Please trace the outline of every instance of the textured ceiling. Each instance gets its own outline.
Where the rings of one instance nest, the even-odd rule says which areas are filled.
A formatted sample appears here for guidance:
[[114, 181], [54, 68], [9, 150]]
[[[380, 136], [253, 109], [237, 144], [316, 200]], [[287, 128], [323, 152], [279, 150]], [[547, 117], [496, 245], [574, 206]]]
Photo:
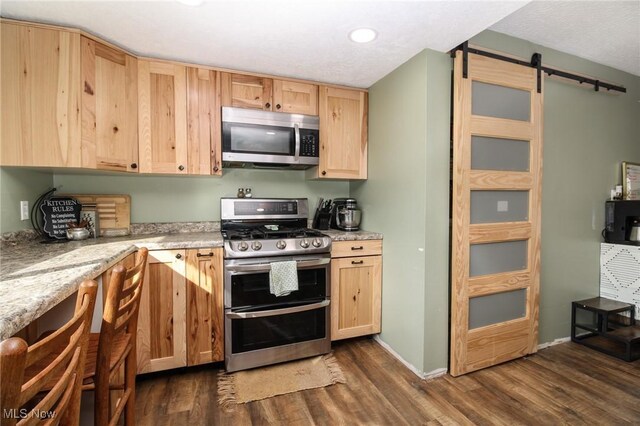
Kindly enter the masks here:
[[[0, 14], [5, 17], [80, 27], [141, 55], [360, 87], [368, 87], [423, 49], [428, 48], [444, 52], [488, 28], [635, 74], [640, 76], [640, 1], [463, 1], [262, 0], [206, 0], [200, 7], [190, 7], [174, 1], [64, 1], [0, 0]], [[348, 40], [348, 32], [357, 27], [373, 27], [380, 34], [374, 42], [362, 46]]]
[[[0, 14], [5, 17], [80, 27], [141, 55], [270, 74], [294, 77], [359, 87], [368, 87], [425, 48], [446, 51], [477, 34], [523, 6], [527, 1], [280, 1], [273, 0], [253, 1], [207, 1], [199, 7], [191, 7], [172, 1], [78, 1], [72, 2], [50, 1], [5, 1], [0, 2]], [[378, 38], [370, 44], [358, 45], [348, 40], [348, 32], [359, 27], [371, 27], [379, 32]]]
[[640, 1], [537, 1], [530, 3], [490, 28], [495, 31], [503, 33], [603, 64], [640, 76]]

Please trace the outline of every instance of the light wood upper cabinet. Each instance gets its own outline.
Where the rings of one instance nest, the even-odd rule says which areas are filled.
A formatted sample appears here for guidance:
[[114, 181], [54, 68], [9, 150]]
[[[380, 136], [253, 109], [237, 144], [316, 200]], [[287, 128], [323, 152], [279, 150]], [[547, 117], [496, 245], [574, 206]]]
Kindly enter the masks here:
[[40, 28], [17, 24], [2, 22], [1, 27], [1, 135], [0, 165], [66, 167], [81, 167], [81, 93], [80, 34], [53, 29]]
[[188, 174], [222, 175], [221, 156], [221, 128], [220, 105], [220, 77], [218, 72], [209, 70], [194, 68], [187, 68], [187, 109], [188, 131], [187, 135], [188, 143]]
[[137, 100], [137, 59], [120, 51], [96, 42], [82, 36], [82, 166], [88, 168], [120, 171], [137, 172], [138, 166], [138, 119]]
[[318, 85], [282, 80], [273, 80], [273, 111], [311, 115], [318, 115]]
[[320, 162], [317, 171], [319, 178], [353, 179], [367, 179], [367, 132], [368, 104], [367, 93], [362, 91], [342, 89], [324, 86], [320, 86], [319, 108], [320, 126]]
[[187, 365], [195, 365], [210, 362], [222, 361], [224, 357], [223, 286], [223, 252], [221, 247], [213, 249], [193, 249], [187, 250], [186, 270], [187, 284]]
[[318, 115], [318, 86], [313, 84], [231, 73], [221, 72], [221, 98], [222, 106], [259, 109], [269, 111], [293, 113], [311, 115]]
[[186, 67], [182, 65], [144, 60], [138, 60], [138, 111], [139, 159], [140, 173], [154, 173], [187, 174], [188, 157], [187, 128], [187, 98]]
[[149, 252], [140, 303], [137, 336], [137, 373], [145, 373], [186, 366], [186, 311], [185, 250], [155, 250]]
[[259, 109], [270, 111], [272, 108], [272, 79], [267, 78], [240, 74], [221, 72], [221, 98], [222, 106]]
[[353, 257], [333, 258], [331, 262], [331, 308], [331, 339], [336, 340], [377, 333], [381, 331], [381, 287], [382, 255]]

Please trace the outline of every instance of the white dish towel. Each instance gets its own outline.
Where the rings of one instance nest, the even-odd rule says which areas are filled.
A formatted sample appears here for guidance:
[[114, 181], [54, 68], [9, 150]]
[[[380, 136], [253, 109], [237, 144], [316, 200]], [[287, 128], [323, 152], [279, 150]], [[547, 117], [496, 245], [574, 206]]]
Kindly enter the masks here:
[[278, 297], [289, 295], [292, 292], [298, 290], [297, 262], [295, 261], [290, 261], [274, 262], [270, 263], [270, 293]]

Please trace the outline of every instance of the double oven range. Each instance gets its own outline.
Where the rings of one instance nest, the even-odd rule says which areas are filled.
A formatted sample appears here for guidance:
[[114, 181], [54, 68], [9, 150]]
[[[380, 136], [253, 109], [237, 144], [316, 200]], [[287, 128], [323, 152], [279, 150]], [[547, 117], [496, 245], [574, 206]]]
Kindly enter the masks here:
[[[221, 198], [221, 226], [224, 242], [225, 368], [231, 372], [330, 352], [330, 260], [331, 238], [308, 228], [308, 199], [291, 199]], [[298, 289], [285, 296], [277, 297], [270, 292], [270, 272], [272, 263], [296, 260]]]

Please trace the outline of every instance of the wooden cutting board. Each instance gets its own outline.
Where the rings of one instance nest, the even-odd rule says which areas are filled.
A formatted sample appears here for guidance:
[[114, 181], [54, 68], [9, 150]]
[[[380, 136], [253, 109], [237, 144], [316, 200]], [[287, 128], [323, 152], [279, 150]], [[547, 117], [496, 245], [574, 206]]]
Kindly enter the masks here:
[[96, 204], [99, 219], [100, 235], [103, 236], [128, 235], [130, 231], [131, 199], [129, 195], [82, 194], [68, 194], [68, 196], [76, 198], [81, 204], [90, 203]]

